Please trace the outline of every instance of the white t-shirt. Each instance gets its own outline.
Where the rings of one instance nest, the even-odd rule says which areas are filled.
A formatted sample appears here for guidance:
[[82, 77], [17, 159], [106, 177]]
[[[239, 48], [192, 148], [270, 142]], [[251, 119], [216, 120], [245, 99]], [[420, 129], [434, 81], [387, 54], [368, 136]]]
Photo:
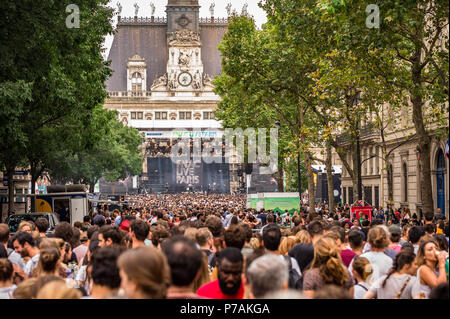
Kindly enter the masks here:
[[[373, 273], [370, 278], [371, 282], [378, 280], [381, 277], [387, 274], [392, 267], [393, 263], [393, 260], [383, 252], [375, 252], [371, 251], [366, 253], [361, 254], [360, 257], [364, 257], [368, 259], [373, 269]], [[352, 270], [353, 259], [349, 266], [350, 273]]]
[[24, 268], [24, 272], [27, 276], [31, 276], [30, 275], [33, 269], [37, 267], [39, 261], [40, 255], [41, 254], [37, 254], [29, 260], [26, 264]]
[[410, 278], [399, 299], [411, 299], [415, 296], [420, 295], [420, 287], [418, 279], [414, 276], [404, 274], [396, 276], [391, 275], [387, 281], [385, 287], [382, 287], [382, 283], [385, 281], [386, 275], [382, 276], [376, 281], [373, 284], [370, 288], [370, 291], [376, 294], [376, 299], [391, 299], [396, 298], [397, 295], [401, 290], [406, 281]]
[[14, 290], [18, 287], [14, 284], [10, 286], [5, 288], [0, 288], [0, 299], [13, 299], [13, 294]]
[[362, 299], [370, 289], [370, 285], [367, 283], [362, 281], [352, 287], [354, 287], [354, 299]]

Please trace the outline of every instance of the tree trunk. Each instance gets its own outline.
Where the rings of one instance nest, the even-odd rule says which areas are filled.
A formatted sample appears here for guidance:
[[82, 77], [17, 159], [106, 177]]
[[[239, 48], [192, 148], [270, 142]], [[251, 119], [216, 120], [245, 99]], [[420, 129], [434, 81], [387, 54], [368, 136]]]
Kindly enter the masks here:
[[314, 175], [313, 171], [312, 166], [311, 154], [307, 151], [305, 153], [304, 151], [305, 162], [307, 171], [308, 185], [309, 205], [310, 209], [310, 213], [315, 214], [315, 190]]
[[335, 206], [334, 199], [334, 187], [333, 178], [332, 157], [332, 151], [331, 144], [327, 142], [326, 149], [327, 153], [326, 160], [326, 173], [327, 179], [328, 193], [329, 211], [332, 212], [334, 211], [334, 204]]
[[417, 47], [412, 68], [412, 81], [414, 85], [410, 92], [411, 96], [411, 101], [413, 108], [413, 120], [415, 127], [418, 140], [417, 149], [420, 155], [421, 174], [420, 175], [421, 192], [422, 202], [422, 208], [424, 213], [434, 211], [431, 176], [430, 157], [430, 149], [431, 139], [426, 131], [423, 116], [423, 108], [424, 104], [421, 92], [421, 87], [423, 86], [422, 71], [420, 67], [421, 61], [421, 48]]
[[277, 182], [277, 186], [278, 192], [284, 192], [283, 177], [283, 170], [281, 169], [279, 169], [277, 173], [276, 173], [274, 177]]
[[[392, 208], [393, 204], [393, 173], [391, 170], [389, 158], [387, 155], [384, 155], [385, 160], [386, 164], [387, 180], [388, 189], [388, 193], [387, 208], [390, 209]], [[382, 152], [386, 153], [385, 150]]]

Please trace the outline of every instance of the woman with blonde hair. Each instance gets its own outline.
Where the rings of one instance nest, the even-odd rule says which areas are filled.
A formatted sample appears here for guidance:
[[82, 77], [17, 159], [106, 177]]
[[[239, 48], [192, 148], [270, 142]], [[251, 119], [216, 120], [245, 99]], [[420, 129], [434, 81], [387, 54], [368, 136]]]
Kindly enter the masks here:
[[310, 237], [307, 231], [308, 230], [300, 230], [295, 236], [298, 244], [299, 243], [309, 243], [311, 242]]
[[446, 258], [445, 254], [439, 251], [439, 246], [436, 240], [430, 236], [422, 240], [417, 253], [417, 263], [419, 267], [417, 271], [417, 277], [420, 283], [421, 297], [428, 299], [432, 288], [443, 283], [447, 283], [445, 262], [446, 264]]
[[353, 270], [352, 271], [353, 277], [357, 283], [354, 287], [354, 299], [362, 299], [366, 294], [369, 290], [370, 286], [369, 280], [373, 272], [373, 270], [369, 261], [366, 257], [354, 256]]
[[121, 282], [121, 286], [128, 297], [134, 299], [162, 299], [166, 298], [168, 288], [170, 284], [170, 269], [166, 258], [162, 251], [153, 247], [140, 247], [123, 252], [118, 259], [117, 264], [120, 271]]
[[21, 221], [19, 224], [17, 231], [17, 232], [24, 231], [30, 233], [34, 231], [35, 229], [35, 224], [28, 221]]
[[335, 285], [349, 290], [349, 291], [353, 296], [353, 284], [352, 277], [350, 273], [343, 263], [340, 257], [340, 251], [336, 243], [332, 238], [326, 237], [322, 237], [314, 243], [314, 258], [312, 262], [311, 267], [304, 275], [303, 290], [303, 294], [308, 298], [314, 298], [315, 291], [319, 290], [326, 285]]
[[288, 255], [288, 253], [291, 249], [296, 243], [296, 237], [292, 236], [288, 236], [283, 238], [279, 246], [278, 250], [281, 255], [286, 256]]
[[82, 293], [78, 289], [74, 288], [69, 288], [64, 281], [60, 280], [55, 280], [46, 284], [41, 288], [37, 294], [37, 299], [79, 299], [82, 297]]

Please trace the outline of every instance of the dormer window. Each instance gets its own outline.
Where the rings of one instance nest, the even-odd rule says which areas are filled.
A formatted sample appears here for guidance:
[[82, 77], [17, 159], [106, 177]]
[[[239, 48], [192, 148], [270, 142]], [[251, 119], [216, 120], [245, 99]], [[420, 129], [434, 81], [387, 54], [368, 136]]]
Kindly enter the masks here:
[[127, 68], [127, 91], [138, 92], [147, 91], [146, 84], [146, 70], [147, 66], [145, 60], [136, 54], [132, 57], [128, 59]]
[[132, 76], [131, 84], [132, 86], [132, 90], [133, 92], [142, 91], [142, 86], [143, 80], [141, 74], [138, 72], [134, 72]]

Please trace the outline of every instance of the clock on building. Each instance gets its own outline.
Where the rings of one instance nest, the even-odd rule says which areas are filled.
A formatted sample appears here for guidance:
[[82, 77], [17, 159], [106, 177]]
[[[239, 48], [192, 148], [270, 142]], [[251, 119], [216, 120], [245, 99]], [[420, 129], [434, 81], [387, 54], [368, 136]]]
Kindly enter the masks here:
[[184, 72], [180, 74], [178, 78], [178, 82], [183, 86], [189, 86], [192, 82], [192, 78], [191, 74], [187, 72]]

